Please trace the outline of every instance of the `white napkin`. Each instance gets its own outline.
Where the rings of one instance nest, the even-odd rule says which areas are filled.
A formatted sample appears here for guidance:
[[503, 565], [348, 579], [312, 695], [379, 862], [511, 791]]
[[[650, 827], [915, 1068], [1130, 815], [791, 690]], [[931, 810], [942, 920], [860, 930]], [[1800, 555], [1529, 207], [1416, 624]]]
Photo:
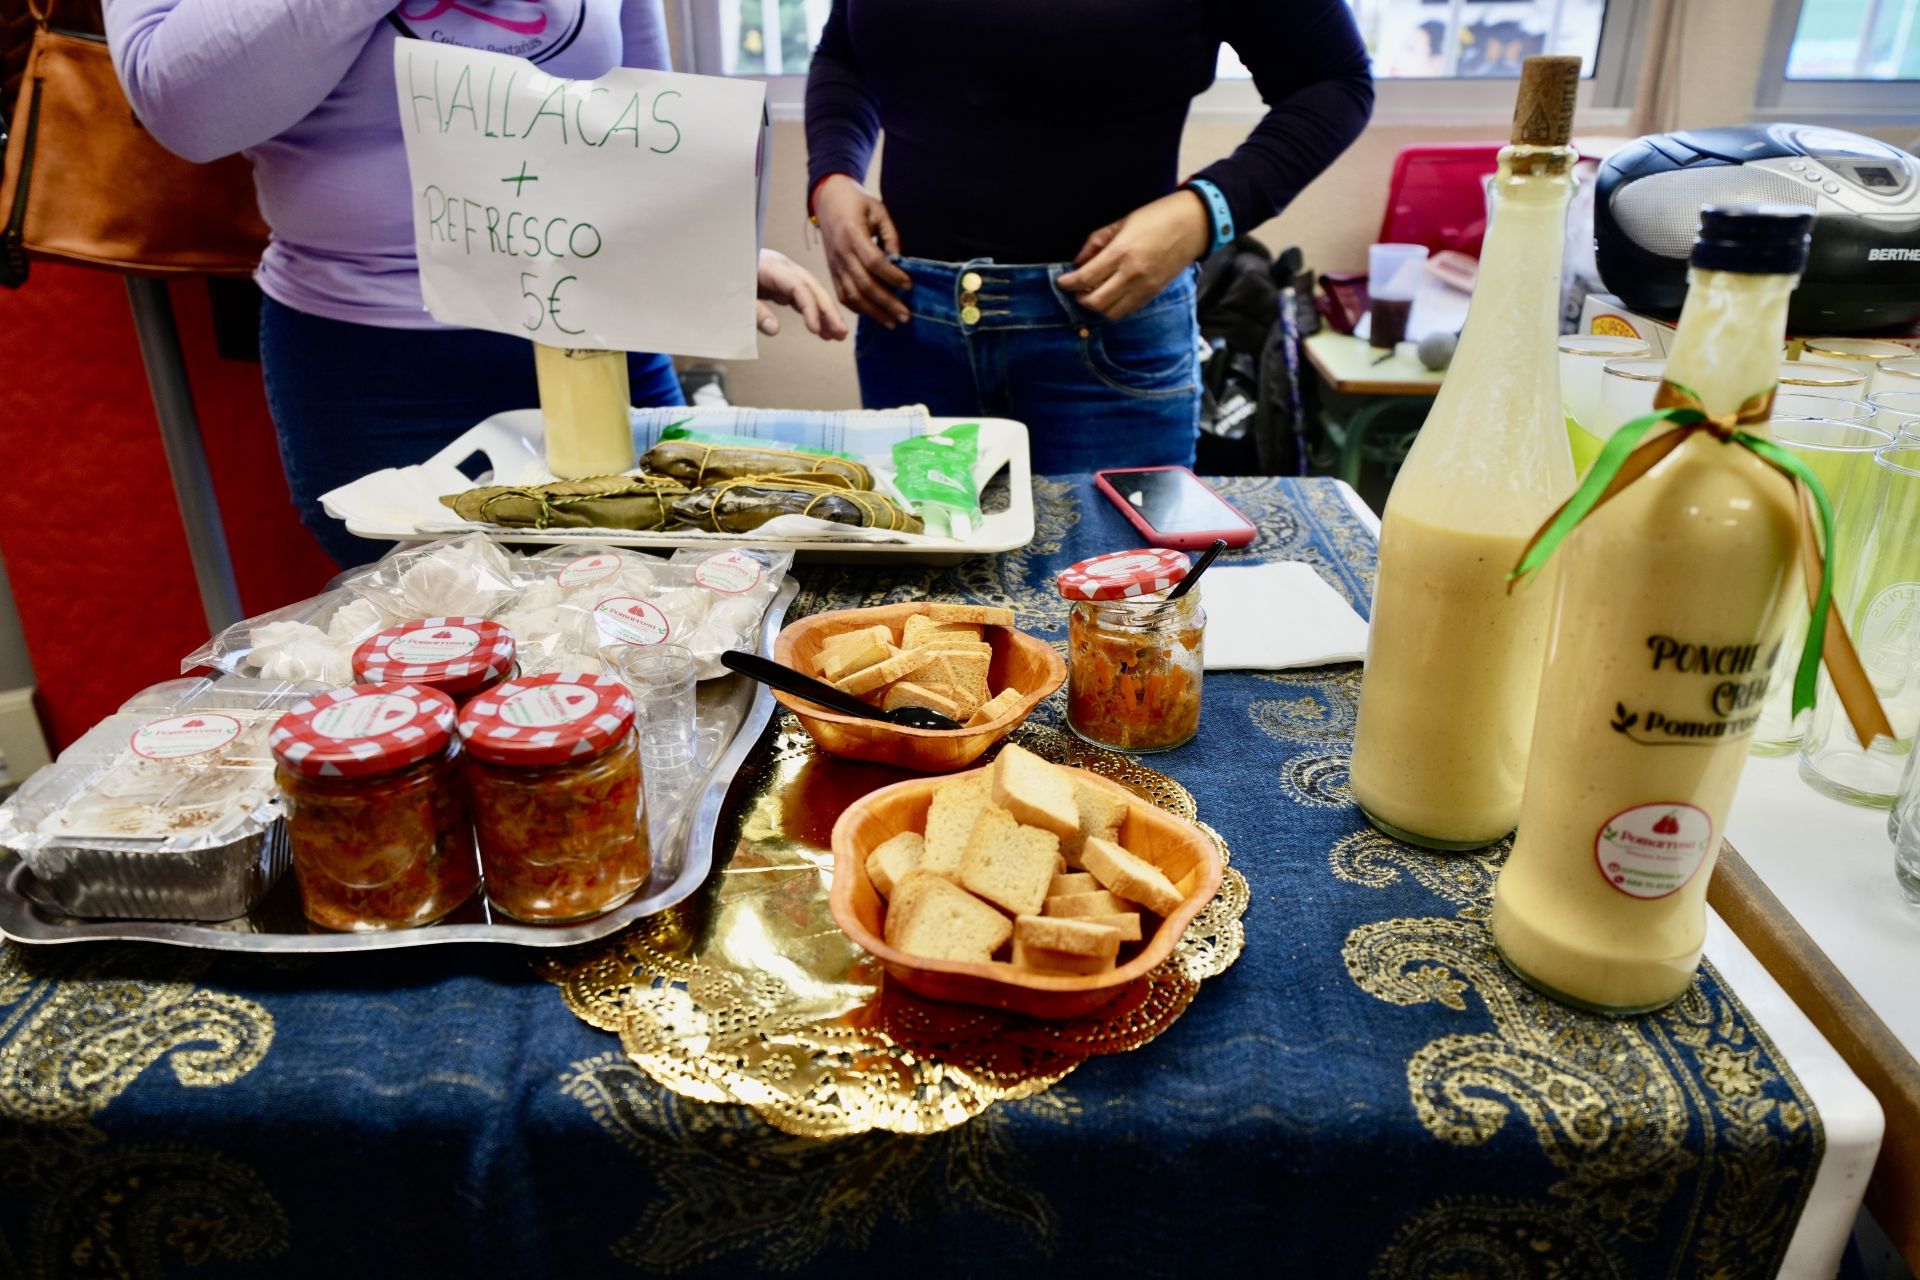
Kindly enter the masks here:
[[1239, 669], [1272, 670], [1363, 660], [1367, 644], [1368, 624], [1307, 563], [1278, 562], [1246, 567], [1211, 568], [1200, 583], [1206, 615], [1205, 668], [1211, 670]]

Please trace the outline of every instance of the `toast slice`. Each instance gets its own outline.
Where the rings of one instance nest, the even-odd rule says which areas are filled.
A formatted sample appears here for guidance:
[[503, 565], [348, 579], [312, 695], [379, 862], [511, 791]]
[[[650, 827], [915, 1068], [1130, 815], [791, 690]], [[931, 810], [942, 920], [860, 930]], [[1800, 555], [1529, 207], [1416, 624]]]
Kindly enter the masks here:
[[1048, 896], [1043, 902], [1043, 914], [1050, 916], [1081, 917], [1126, 913], [1134, 908], [1135, 903], [1104, 890], [1076, 894]]
[[935, 638], [959, 643], [976, 643], [982, 640], [982, 629], [975, 626], [938, 623], [925, 614], [916, 614], [908, 617], [903, 625], [901, 637], [901, 647], [921, 647]]
[[1059, 841], [1077, 835], [1079, 828], [1079, 818], [1070, 775], [1018, 745], [1007, 743], [996, 758], [989, 772], [992, 785], [993, 803], [1009, 812], [1022, 823], [1051, 832]]
[[935, 623], [956, 623], [1013, 627], [1016, 621], [1014, 611], [1008, 608], [947, 602], [931, 602], [928, 615]]
[[923, 869], [957, 882], [962, 861], [976, 821], [990, 803], [990, 786], [984, 774], [942, 783], [934, 789], [925, 824], [925, 845], [920, 865]]
[[895, 649], [889, 644], [868, 638], [823, 651], [820, 657], [820, 675], [830, 682], [837, 682], [858, 671], [884, 661], [894, 655]]
[[1121, 913], [1083, 916], [1071, 918], [1108, 926], [1118, 931], [1122, 942], [1137, 942], [1142, 940], [1143, 934], [1141, 917], [1138, 912], [1129, 911]]
[[1015, 915], [1038, 915], [1046, 899], [1046, 892], [1052, 876], [1058, 841], [1052, 833], [1023, 825], [1004, 809], [989, 805], [975, 823], [961, 864], [959, 885]]
[[1074, 777], [1072, 787], [1078, 824], [1075, 834], [1062, 837], [1062, 852], [1069, 865], [1078, 868], [1081, 864], [1081, 852], [1088, 839], [1099, 838], [1117, 842], [1128, 808], [1127, 800], [1099, 785]]
[[927, 650], [933, 658], [921, 671], [922, 675], [955, 690], [955, 700], [965, 706], [968, 716], [991, 697], [988, 681], [991, 654], [983, 645], [968, 649], [931, 647]]
[[962, 704], [941, 689], [906, 680], [901, 680], [887, 687], [882, 704], [884, 710], [891, 711], [907, 706], [916, 706], [937, 712], [959, 722], [964, 722], [967, 717]]
[[885, 941], [904, 952], [925, 958], [984, 963], [1011, 937], [1012, 923], [996, 909], [939, 876], [921, 871], [910, 872], [898, 883], [884, 923]]
[[1015, 938], [1012, 948], [1012, 963], [1017, 967], [1035, 972], [1074, 975], [1093, 975], [1112, 971], [1116, 966], [1115, 957], [1092, 957], [1027, 946]]
[[1019, 705], [1024, 695], [1017, 688], [1007, 688], [996, 694], [976, 709], [968, 721], [969, 726], [978, 726], [992, 723], [1013, 712]]
[[1049, 886], [1049, 897], [1095, 892], [1100, 890], [1100, 885], [1090, 873], [1080, 872], [1056, 873]]
[[1015, 919], [1014, 936], [1023, 946], [1111, 960], [1116, 956], [1121, 940], [1120, 930], [1109, 926], [1079, 919], [1023, 915]]
[[897, 834], [875, 848], [868, 856], [864, 866], [869, 878], [881, 896], [891, 898], [898, 883], [918, 867], [924, 851], [925, 841], [919, 832], [905, 831]]
[[1139, 903], [1162, 916], [1168, 915], [1182, 903], [1184, 897], [1163, 872], [1157, 867], [1109, 840], [1096, 838], [1088, 840], [1082, 852], [1083, 864], [1112, 893]]
[[838, 633], [827, 638], [822, 643], [820, 652], [822, 656], [829, 652], [846, 645], [870, 642], [892, 645], [896, 642], [892, 631], [885, 624], [875, 624], [864, 628]]
[[855, 672], [838, 682], [838, 687], [855, 696], [862, 696], [896, 680], [902, 679], [917, 672], [928, 660], [928, 651], [919, 649], [901, 651], [884, 661]]

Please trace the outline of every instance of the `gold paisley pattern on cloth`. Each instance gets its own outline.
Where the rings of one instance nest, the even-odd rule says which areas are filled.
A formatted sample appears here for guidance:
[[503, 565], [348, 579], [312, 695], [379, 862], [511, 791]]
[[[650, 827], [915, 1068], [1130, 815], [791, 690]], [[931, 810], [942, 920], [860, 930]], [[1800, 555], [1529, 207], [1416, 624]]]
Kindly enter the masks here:
[[[1375, 1275], [1575, 1277], [1630, 1274], [1614, 1245], [1661, 1238], [1678, 1204], [1684, 1206], [1684, 1236], [1672, 1256], [1700, 1276], [1770, 1273], [1791, 1236], [1824, 1137], [1806, 1094], [1770, 1041], [1713, 970], [1668, 1010], [1636, 1018], [1607, 1018], [1566, 1009], [1515, 978], [1499, 959], [1487, 931], [1494, 881], [1511, 843], [1472, 854], [1431, 854], [1367, 829], [1338, 840], [1328, 856], [1333, 875], [1348, 883], [1382, 889], [1409, 881], [1454, 908], [1451, 916], [1394, 918], [1362, 924], [1348, 933], [1342, 956], [1356, 986], [1390, 1005], [1442, 1007], [1471, 1021], [1417, 1049], [1407, 1064], [1408, 1097], [1423, 1127], [1440, 1142], [1479, 1147], [1517, 1122], [1558, 1173], [1539, 1202], [1444, 1201], [1401, 1226], [1375, 1268]], [[1594, 1233], [1575, 1238], [1575, 1223]]]
[[[959, 1202], [1016, 1227], [1038, 1257], [1055, 1254], [1060, 1219], [1045, 1196], [1022, 1185], [1027, 1161], [1013, 1146], [1006, 1111], [998, 1107], [969, 1124], [927, 1137], [871, 1132], [832, 1142], [811, 1141], [769, 1126], [745, 1108], [709, 1106], [658, 1086], [646, 1073], [616, 1052], [575, 1063], [560, 1083], [606, 1133], [638, 1159], [663, 1194], [649, 1197], [642, 1214], [611, 1248], [615, 1257], [646, 1273], [676, 1272], [728, 1257], [763, 1271], [793, 1271], [832, 1248], [866, 1249], [876, 1229], [889, 1222], [910, 1225], [932, 1205]], [[1056, 1089], [1007, 1104], [1030, 1116], [1065, 1125], [1080, 1113], [1070, 1093]]]
[[231, 1085], [261, 1065], [274, 1039], [273, 1015], [255, 1002], [195, 985], [210, 963], [205, 954], [149, 947], [30, 948], [0, 942], [0, 1186], [11, 1195], [36, 1197], [28, 1241], [0, 1240], [0, 1260], [12, 1260], [11, 1276], [152, 1278], [214, 1259], [260, 1259], [286, 1251], [288, 1219], [252, 1169], [217, 1153], [187, 1146], [116, 1145], [98, 1122], [102, 1114], [136, 1079], [161, 1064], [179, 1087], [201, 1089]]
[[[1187, 930], [1172, 957], [1107, 1007], [1080, 1019], [1055, 1023], [922, 999], [882, 979], [881, 967], [836, 927], [827, 908], [830, 821], [853, 799], [899, 774], [819, 754], [793, 719], [784, 716], [757, 773], [746, 781], [738, 832], [716, 876], [687, 906], [640, 923], [612, 940], [545, 961], [540, 968], [580, 1018], [619, 1035], [625, 1055], [650, 1078], [687, 1099], [744, 1104], [784, 1132], [810, 1137], [840, 1137], [874, 1130], [929, 1135], [961, 1125], [997, 1102], [1029, 1097], [1056, 1083], [1089, 1057], [1135, 1049], [1160, 1035], [1192, 1001], [1202, 981], [1229, 968], [1245, 946], [1241, 918], [1251, 898], [1243, 876], [1229, 865], [1220, 892]], [[1194, 799], [1181, 785], [1125, 757], [1092, 748], [1065, 734], [1028, 723], [1015, 739], [1045, 757], [1095, 770], [1181, 817], [1195, 817]], [[1226, 857], [1225, 843], [1202, 824]]]

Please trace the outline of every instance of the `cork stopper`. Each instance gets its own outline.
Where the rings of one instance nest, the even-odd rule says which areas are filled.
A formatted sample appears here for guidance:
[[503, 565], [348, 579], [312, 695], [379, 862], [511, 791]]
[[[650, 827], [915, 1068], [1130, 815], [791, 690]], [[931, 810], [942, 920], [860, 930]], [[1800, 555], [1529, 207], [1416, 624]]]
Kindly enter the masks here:
[[1513, 145], [1563, 147], [1569, 143], [1572, 131], [1576, 96], [1580, 78], [1581, 60], [1578, 56], [1540, 56], [1524, 58], [1510, 140]]

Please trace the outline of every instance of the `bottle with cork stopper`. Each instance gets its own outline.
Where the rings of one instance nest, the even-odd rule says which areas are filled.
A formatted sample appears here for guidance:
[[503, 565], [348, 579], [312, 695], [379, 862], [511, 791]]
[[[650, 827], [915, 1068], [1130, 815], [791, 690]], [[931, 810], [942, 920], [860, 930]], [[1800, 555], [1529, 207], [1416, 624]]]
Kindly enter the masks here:
[[1553, 582], [1535, 579], [1509, 595], [1506, 575], [1528, 538], [1574, 487], [1575, 474], [1560, 398], [1557, 349], [1561, 258], [1577, 153], [1569, 146], [1581, 60], [1556, 56], [1525, 59], [1509, 145], [1501, 150], [1491, 193], [1492, 211], [1470, 309], [1448, 374], [1391, 490], [1383, 517], [1369, 647], [1351, 768], [1352, 792], [1370, 820], [1389, 835], [1435, 849], [1477, 849], [1508, 835], [1518, 817]]

